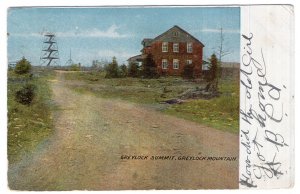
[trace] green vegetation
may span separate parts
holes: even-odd
[[[69,68],[70,71],[80,71],[80,67],[81,69],[80,64],[72,64]]]
[[[67,80],[82,80],[87,82],[89,84],[83,85],[69,85],[74,89],[79,92],[90,92],[104,98],[117,98],[125,100],[132,102],[144,104],[156,104],[162,101],[173,98],[177,98],[179,94],[187,90],[195,87],[197,85],[195,83],[186,81],[181,78],[173,77],[164,77],[157,79],[126,78],[117,78],[105,79],[105,72],[75,72],[64,75]]]
[[[30,105],[33,100],[33,99],[35,95],[35,86],[32,84],[27,84],[25,85],[19,90],[15,92],[15,97],[16,101],[24,105]]]
[[[118,76],[123,77],[127,77],[128,73],[128,69],[126,65],[124,64],[123,63],[120,67],[120,75]]]
[[[21,159],[21,155],[29,153],[34,150],[37,146],[41,142],[52,133],[52,118],[50,110],[51,104],[51,92],[47,80],[52,76],[52,72],[42,70],[38,71],[33,68],[33,76],[26,74],[18,75],[12,70],[8,71],[8,159],[10,164],[15,162]],[[20,103],[17,96],[18,91],[22,91],[18,94],[24,97],[19,98],[28,101],[26,97],[33,95],[30,103]]]
[[[24,57],[19,61],[18,61],[14,70],[15,73],[21,75],[21,74],[25,74],[30,73],[31,69],[31,65],[29,61]]]
[[[156,79],[126,78],[120,78],[104,79],[106,73],[96,72],[76,72],[72,73],[66,74],[66,79],[71,80],[80,80],[85,82],[88,84],[72,84],[69,86],[79,92],[88,92],[103,98],[116,98],[142,104],[152,104],[161,106],[164,113],[172,115],[210,126],[222,130],[237,133],[239,125],[239,82],[231,80],[219,80],[219,90],[221,93],[220,97],[215,98],[208,100],[199,99],[195,100],[190,100],[181,104],[177,104],[165,106],[160,104],[160,102],[170,99],[176,98],[188,89],[194,89],[198,87],[204,87],[206,83],[200,83],[184,80],[179,77],[163,77]]]
[[[169,107],[168,109],[164,110],[165,113],[193,121],[207,125],[221,130],[228,131],[234,133],[238,133],[239,125],[239,82],[235,81],[227,80],[221,80],[219,84],[219,89],[221,93],[220,97],[208,100],[200,99],[195,100],[191,100],[182,104],[177,104]]]
[[[208,83],[207,88],[206,90],[211,92],[218,93],[219,91],[219,86],[220,72],[220,68],[218,60],[215,54],[212,54],[210,59],[210,65],[208,73],[204,76],[204,78]]]
[[[139,77],[140,73],[140,70],[138,64],[134,63],[130,63],[128,69],[128,76],[131,77]]]
[[[143,61],[143,63],[142,74],[144,78],[155,78],[159,77],[157,71],[157,67],[154,60],[153,61],[153,57],[152,54],[148,54]]]
[[[118,63],[115,56],[114,58],[113,56],[112,62],[109,64],[108,64],[106,68],[105,67],[106,73],[105,78],[118,78],[120,75]]]
[[[210,65],[208,73],[206,77],[204,78],[209,82],[211,82],[217,79],[218,79],[219,75],[218,59],[217,58],[215,54],[213,54],[209,60],[210,60]]]

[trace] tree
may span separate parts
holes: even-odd
[[[154,78],[158,76],[157,69],[155,62],[153,59],[153,58],[152,54],[148,54],[144,60],[143,59],[143,64],[142,75],[146,78]]]
[[[133,77],[138,77],[139,75],[139,65],[136,63],[131,62],[129,65],[128,70],[128,76]]]
[[[26,74],[30,72],[31,70],[31,63],[24,57],[19,61],[18,61],[16,65],[15,70],[14,70],[16,74]]]
[[[215,80],[217,76],[218,66],[218,62],[217,58],[215,54],[212,54],[210,60],[209,58],[210,63],[208,73],[206,77],[206,81],[210,82]]]
[[[223,57],[227,55],[230,54],[230,51],[226,50],[224,50],[224,43],[225,37],[223,33],[223,29],[221,26],[220,31],[220,46],[218,47],[219,63],[221,64],[222,60],[222,56]]]
[[[218,60],[215,54],[212,54],[210,59],[210,66],[208,72],[208,73],[205,77],[206,81],[209,82],[208,87],[207,85],[207,90],[211,90],[218,91],[218,87],[219,71],[219,67]]]
[[[124,64],[123,63],[120,67],[120,77],[127,77],[128,73],[128,69],[126,65]]]
[[[186,64],[184,67],[182,74],[182,77],[185,79],[194,79],[194,65],[190,64]]]
[[[104,60],[99,61],[97,60],[93,60],[92,63],[91,69],[94,71],[99,71],[103,70],[103,67],[108,63],[103,61]]]
[[[106,73],[105,78],[117,78],[119,77],[118,64],[116,58],[117,57],[113,57],[112,61],[111,63],[107,65],[106,69]]]

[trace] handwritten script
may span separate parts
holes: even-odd
[[[286,173],[286,169],[283,168],[283,163],[278,156],[283,152],[285,152],[285,148],[289,146],[289,143],[285,141],[286,137],[281,132],[280,125],[288,116],[285,112],[284,107],[284,103],[281,97],[286,90],[284,83],[275,83],[271,81],[272,76],[269,76],[267,67],[272,69],[272,64],[268,64],[265,58],[263,49],[257,49],[257,45],[253,46],[255,37],[253,33],[242,34],[242,47],[240,87],[242,103],[240,109],[240,120],[241,124],[240,135],[240,151],[242,155],[240,162],[240,185],[253,188],[258,187],[258,182],[271,180],[272,179],[279,179]]]

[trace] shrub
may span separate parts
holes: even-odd
[[[80,71],[80,66],[77,64],[72,64],[69,69],[71,71]]]
[[[27,85],[23,86],[20,90],[16,91],[15,96],[16,101],[24,105],[30,105],[33,99],[34,99],[35,93],[35,86],[31,84],[25,84]]]
[[[146,58],[143,61],[143,65],[142,74],[144,78],[157,78],[158,76],[157,69],[154,59],[153,61],[153,56],[150,54],[148,54]]]
[[[134,63],[130,63],[128,69],[128,76],[133,77],[138,77],[140,73],[139,71],[139,67],[138,64]]]
[[[105,78],[118,78],[119,76],[119,69],[118,64],[116,58],[117,57],[113,57],[113,58],[111,63],[107,65],[106,69],[106,73]]]
[[[124,64],[120,66],[120,71],[119,76],[122,77],[127,77],[128,73],[128,69],[126,65]]]
[[[19,61],[18,61],[16,65],[15,70],[14,70],[16,74],[25,74],[29,73],[31,69],[31,65],[29,61],[24,57]]]

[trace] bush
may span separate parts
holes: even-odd
[[[138,64],[134,63],[130,63],[128,69],[128,76],[131,77],[138,77],[140,73],[139,70],[140,72]]]
[[[77,64],[72,64],[69,69],[71,71],[80,71],[80,66]]]
[[[18,90],[17,92],[16,90],[15,97],[16,101],[24,105],[30,105],[33,99],[34,99],[35,93],[35,86],[31,84],[26,84],[26,85],[21,88],[23,89]]]
[[[146,58],[143,61],[143,65],[142,74],[144,78],[157,78],[158,76],[157,69],[154,59],[153,61],[153,57],[152,54],[148,54]]]
[[[111,63],[107,65],[106,69],[106,73],[105,78],[118,78],[119,76],[119,68],[116,58],[117,57],[113,57],[113,59]]]
[[[31,69],[31,65],[29,61],[24,57],[19,61],[18,61],[16,65],[15,70],[14,70],[16,74],[25,74],[29,73]]]
[[[128,69],[126,65],[124,64],[120,66],[120,71],[119,76],[122,77],[127,77],[128,73]]]

